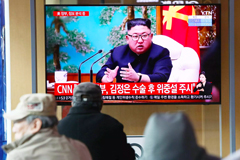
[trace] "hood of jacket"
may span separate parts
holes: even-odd
[[[144,132],[145,138],[143,147],[144,151],[141,160],[150,160],[148,159],[155,160],[215,160],[214,157],[208,155],[204,149],[197,145],[196,139],[195,137],[194,130],[187,116],[183,113],[179,112],[180,113],[155,113],[150,117],[148,121]]]

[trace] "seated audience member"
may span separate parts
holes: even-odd
[[[13,131],[15,134],[15,142],[2,146],[2,148],[7,154],[7,160],[90,160],[92,159],[89,151],[85,145],[82,142],[68,138],[59,134],[57,128],[58,120],[56,116],[56,106],[55,97],[50,94],[26,94],[21,97],[20,101],[15,110],[9,112],[4,114],[4,118],[12,120],[14,124],[13,127]]]
[[[85,82],[75,86],[73,95],[72,106],[67,116],[60,121],[58,127],[59,133],[67,136],[81,141],[86,144],[92,156],[93,160],[135,160],[135,152],[131,147],[126,141],[126,136],[123,130],[123,125],[111,116],[104,114],[100,112],[103,104],[101,88],[97,85],[93,83],[89,82]]]
[[[180,112],[178,113],[156,113],[151,116],[148,121],[144,132],[145,138],[143,148],[143,155],[139,160],[220,160],[219,158],[212,156],[208,155],[206,151],[201,147],[197,144],[193,128],[187,116]]]

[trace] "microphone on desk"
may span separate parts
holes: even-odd
[[[114,49],[111,49],[109,52],[104,55],[94,62],[93,63],[91,66],[90,71],[90,82],[93,82],[93,73],[92,69],[93,65],[101,59],[105,57],[110,53],[112,53]]]
[[[80,63],[78,71],[78,80],[80,84],[81,82],[81,69],[80,69],[82,64],[84,63],[93,57],[100,53],[102,53],[102,50],[99,50],[97,53],[87,59]]]

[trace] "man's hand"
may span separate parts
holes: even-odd
[[[119,67],[120,66],[115,66],[117,67],[113,70],[112,70],[108,68],[106,70],[104,73],[105,74],[102,79],[102,82],[105,83],[112,82],[115,78],[117,74]]]
[[[125,80],[137,82],[139,80],[139,76],[132,67],[130,63],[128,63],[128,67],[130,68],[121,68],[120,75],[124,81]]]

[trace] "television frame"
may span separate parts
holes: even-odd
[[[111,105],[134,104],[138,104],[136,105],[142,104],[144,105],[149,104],[147,105],[152,104],[154,105],[159,104],[172,104],[170,105],[177,104],[200,104],[204,105],[213,104],[221,104],[221,65],[220,63],[219,69],[220,67],[220,74],[219,72],[220,81],[217,83],[220,83],[219,91],[219,101],[217,102],[193,101],[194,102],[180,101],[180,100],[176,102],[167,101],[157,102],[152,103],[148,101],[142,102],[137,102],[133,100],[132,102],[122,101],[117,101],[121,103],[114,103],[103,101],[105,102],[104,105]],[[217,13],[218,17],[218,22],[217,27],[218,27],[217,31],[217,35],[220,43],[221,35],[221,27],[220,29],[221,23],[221,4],[195,4],[187,5],[185,4],[184,6],[201,6],[214,5],[218,7]],[[86,6],[93,7],[102,7],[117,6],[121,7],[126,6],[154,6],[152,5],[145,5],[141,4],[133,5],[108,5],[104,4],[102,5],[66,5],[67,8],[68,7],[88,7]],[[47,42],[46,19],[46,7],[64,7],[65,5],[45,5],[45,13],[44,11],[45,17],[45,45],[47,46]],[[70,105],[71,103],[71,101],[65,101],[67,100],[61,101],[57,100],[58,105]],[[46,61],[45,67],[46,65],[46,92],[48,92],[48,87],[49,83],[47,83],[47,63]],[[184,5],[182,4],[180,5],[173,4],[169,5],[153,5],[156,6],[182,6]],[[220,56],[218,61],[221,63],[221,51],[221,47],[219,47],[219,56]],[[47,60],[47,47],[46,48],[45,46],[45,50],[46,60]]]

